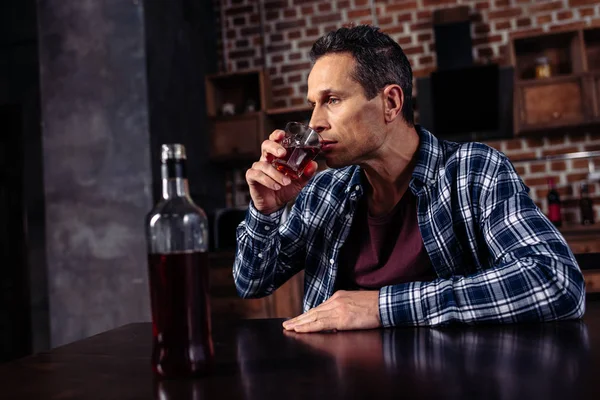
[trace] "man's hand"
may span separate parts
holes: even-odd
[[[315,332],[327,330],[347,330],[368,329],[377,328],[381,326],[379,314],[379,291],[338,291],[329,299],[320,305],[303,314],[283,323],[283,327],[287,330],[298,332]]]
[[[297,179],[293,180],[283,174],[271,165],[271,161],[278,156],[282,156],[286,154],[286,150],[280,143],[285,136],[285,132],[281,130],[275,130],[268,139],[263,142],[261,148],[261,156],[260,160],[254,163],[251,168],[246,171],[246,180],[248,184],[251,197],[254,205],[259,212],[267,215],[280,209],[297,195],[317,171],[319,165],[314,161],[310,162],[306,167],[302,176]]]

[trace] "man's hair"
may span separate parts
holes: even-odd
[[[371,100],[388,84],[399,84],[404,94],[404,103],[402,109],[403,118],[410,125],[414,125],[414,119],[412,101],[412,71],[409,61],[399,44],[386,34],[380,31],[378,27],[366,25],[361,25],[353,27],[344,27],[323,36],[314,43],[310,52],[310,57],[313,63],[323,56],[332,53],[350,53],[356,61],[356,67],[350,76],[361,85],[367,98]]]

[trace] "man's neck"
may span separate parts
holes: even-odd
[[[389,138],[374,158],[361,163],[370,187],[367,189],[369,209],[369,213],[374,216],[387,214],[398,203],[408,188],[417,157],[419,142],[419,136],[414,127],[405,126],[396,134],[388,135]]]

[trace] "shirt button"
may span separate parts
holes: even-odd
[[[345,216],[346,220],[350,220],[352,217],[352,215],[350,214],[348,214]]]
[[[262,253],[258,253],[258,258],[262,259],[263,258],[263,254]]]
[[[271,229],[269,226],[265,226],[264,228],[267,232],[268,231]]]
[[[355,189],[357,192],[360,188],[360,186],[358,185],[357,186],[356,184]]]
[[[333,265],[335,261],[334,260],[333,258],[329,260],[329,262],[332,266]]]

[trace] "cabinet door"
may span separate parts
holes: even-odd
[[[596,293],[600,292],[600,271],[594,270],[583,271],[586,289],[586,293]]]
[[[257,159],[260,155],[260,146],[265,135],[264,128],[264,114],[260,112],[244,114],[227,118],[221,118],[213,120],[212,126],[211,139],[212,143],[211,158],[216,159]]]
[[[572,238],[570,237],[566,237],[567,242],[571,250],[574,254],[591,253],[600,253],[600,242],[594,237],[576,237]]]
[[[255,318],[273,318],[273,296],[256,299],[243,299],[238,296],[233,277],[233,265],[235,256],[233,252],[218,252],[209,254],[209,260],[210,306],[213,317],[222,320],[250,319]]]
[[[543,126],[554,127],[567,126],[572,124],[584,122],[586,118],[585,107],[583,103],[583,92],[580,80],[567,80],[569,81],[556,82],[545,84],[534,84],[521,87],[523,106],[521,117],[523,126]]]
[[[600,74],[596,74],[591,78],[593,82],[594,95],[593,97],[594,109],[594,116],[596,120],[600,120]]]
[[[223,319],[280,318],[294,317],[302,313],[302,307],[304,273],[300,272],[269,296],[257,299],[243,299],[238,296],[232,272],[232,268],[234,261],[234,252],[229,252],[209,253],[210,271],[209,275],[211,302],[211,312],[216,318]]]

